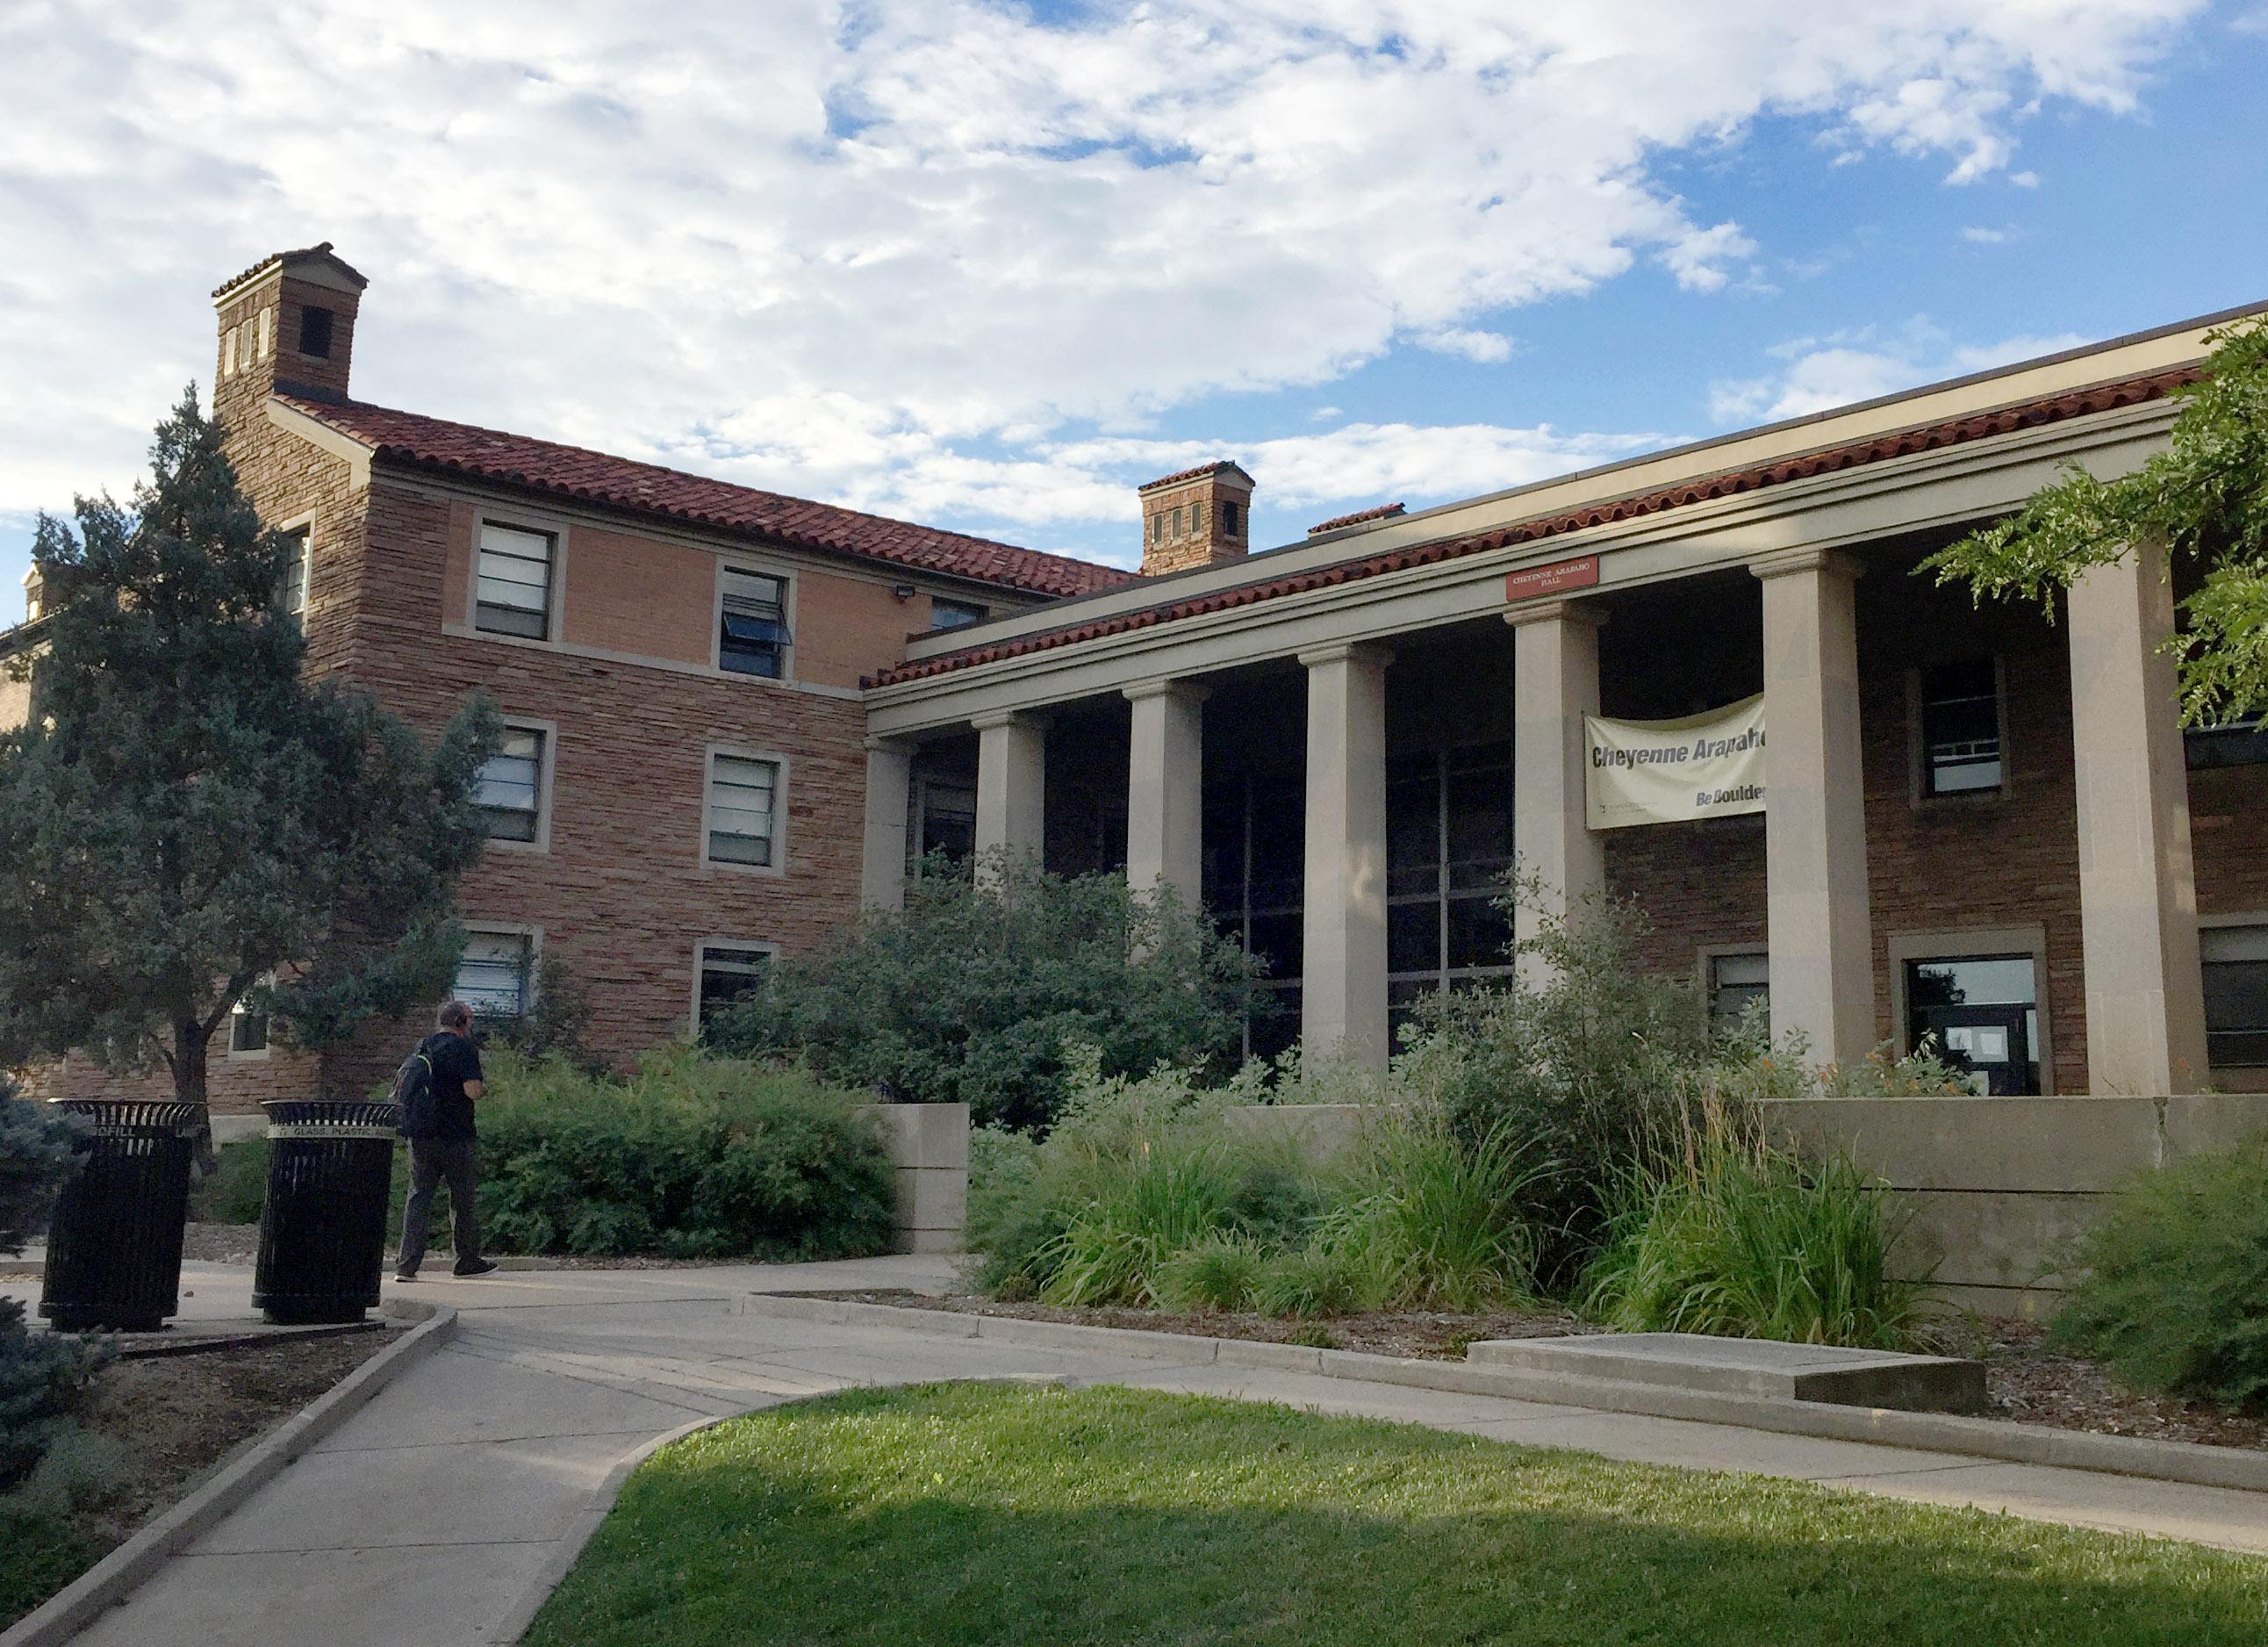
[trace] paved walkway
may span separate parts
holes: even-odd
[[[1405,1420],[1521,1443],[1584,1449],[1617,1459],[1796,1477],[1881,1495],[2182,1538],[2268,1554],[2268,1496],[1537,1403],[1216,1365],[1182,1367],[1084,1350],[1051,1350],[884,1327],[810,1324],[735,1313],[745,1292],[865,1286],[944,1287],[950,1260],[912,1258],[794,1267],[506,1274],[474,1282],[420,1282],[417,1294],[456,1304],[464,1314],[454,1342],[410,1371],[77,1640],[92,1647],[347,1647],[406,1643],[449,1647],[505,1642],[515,1606],[579,1534],[590,1497],[616,1461],[651,1438],[694,1420],[848,1386],[971,1376],[1035,1374],[1279,1401],[1317,1409]],[[225,1310],[250,1279],[199,1267],[198,1311]]]

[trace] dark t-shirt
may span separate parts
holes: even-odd
[[[431,1136],[449,1141],[470,1141],[476,1137],[474,1101],[465,1094],[466,1082],[483,1080],[482,1067],[477,1047],[469,1038],[443,1030],[428,1037],[418,1047],[431,1060],[435,1123]]]

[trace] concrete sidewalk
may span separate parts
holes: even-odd
[[[1795,1477],[1867,1492],[2268,1553],[2268,1496],[1528,1402],[1222,1365],[1176,1366],[1100,1352],[1011,1345],[893,1327],[806,1323],[734,1313],[746,1291],[869,1287],[946,1288],[952,1259],[900,1258],[796,1267],[512,1273],[469,1282],[423,1281],[412,1290],[463,1312],[455,1342],[402,1377],[77,1640],[107,1647],[355,1647],[414,1641],[428,1647],[504,1643],[532,1589],[563,1567],[586,1533],[589,1501],[617,1462],[652,1438],[692,1421],[854,1385],[1024,1373],[1276,1401],[1325,1411],[1404,1420],[1529,1444],[1583,1449],[1621,1459]],[[200,1302],[221,1309],[240,1278],[200,1274]]]

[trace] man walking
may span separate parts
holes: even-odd
[[[411,1178],[395,1280],[415,1281],[427,1246],[431,1205],[437,1186],[446,1180],[451,1199],[456,1276],[486,1275],[498,1267],[481,1255],[476,1203],[475,1102],[483,1095],[482,1066],[473,1036],[474,1018],[469,1006],[453,999],[438,1009],[437,1032],[426,1038],[402,1067],[396,1090],[401,1111],[400,1127],[409,1144]]]

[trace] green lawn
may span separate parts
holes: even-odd
[[[849,1395],[761,1414],[703,1432],[649,1461],[526,1639],[529,1647],[747,1647],[751,1644],[1176,1643],[1541,1643],[1749,1647],[2036,1643],[2198,1647],[2268,1642],[2268,1562],[2225,1553],[1846,1495],[1793,1482],[1625,1465],[1370,1421],[1324,1418],[1239,1402],[1132,1391],[939,1386]]]

